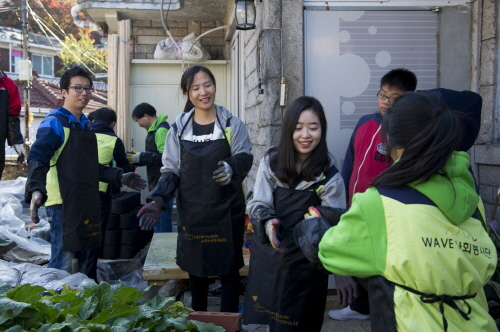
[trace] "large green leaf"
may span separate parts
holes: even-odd
[[[110,332],[129,332],[129,329],[125,327],[121,326],[112,326],[110,330]]]
[[[34,322],[35,323],[37,311],[35,308],[29,307],[25,307],[17,316],[12,319],[12,325],[17,325],[22,327],[27,330],[28,330],[33,327]]]
[[[40,301],[41,297],[40,294],[47,290],[43,287],[39,286],[34,286],[27,284],[23,284],[25,285],[18,286],[12,289],[7,293],[7,297],[15,301],[33,304]]]
[[[23,332],[27,331],[21,328],[23,327],[19,326],[14,326],[6,330],[4,331],[6,332]]]
[[[93,287],[85,289],[84,294],[85,298],[91,297],[95,297],[95,300],[98,304],[95,311],[99,312],[109,307],[113,302],[112,298],[119,289],[112,287],[109,283],[105,282],[101,282],[101,283],[97,285],[93,285]]]
[[[117,293],[111,298],[116,301],[124,303],[129,304],[137,302],[137,301],[145,292],[146,291],[141,292],[137,292],[137,288],[133,287],[122,287],[124,288],[119,289]]]
[[[78,316],[83,320],[88,320],[93,315],[98,304],[97,302],[92,301],[92,299],[87,299],[87,301],[81,305],[81,306],[78,312]]]
[[[175,301],[175,297],[170,297],[166,298],[160,295],[156,295],[155,297],[145,302],[141,307],[145,308],[146,305],[152,309],[156,309],[165,308],[166,304]]]
[[[30,306],[30,304],[28,303],[19,302],[12,300],[8,298],[0,298],[0,326],[9,320],[14,318],[21,314],[24,309]]]
[[[223,327],[219,326],[214,325],[216,324],[211,323],[207,323],[196,321],[189,321],[194,325],[195,325],[197,330],[200,332],[224,332],[226,331]]]
[[[61,311],[53,307],[52,303],[49,301],[42,301],[37,303],[33,306],[38,310],[38,319],[46,322],[50,322],[52,323],[56,321],[57,317],[59,317],[61,312]]]
[[[110,319],[131,315],[137,316],[139,313],[139,307],[136,305],[129,305],[122,303],[118,303],[114,302],[111,307],[105,309],[95,318],[91,320],[91,323],[100,324],[104,324]]]
[[[6,295],[12,288],[10,285],[6,284],[1,280],[0,281],[0,296],[2,297]]]

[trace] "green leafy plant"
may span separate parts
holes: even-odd
[[[168,298],[158,295],[142,304],[137,303],[139,299],[147,290],[140,292],[135,288],[118,285],[113,286],[106,282],[84,286],[83,290],[71,289],[65,285],[59,294],[53,290],[48,290],[43,287],[25,284],[13,288],[0,281],[0,331],[11,332],[30,332],[34,331],[49,332],[120,332],[177,331],[224,332],[224,328],[215,325],[194,321],[190,321],[186,318],[192,309],[186,308],[182,302],[175,302],[175,298]]]

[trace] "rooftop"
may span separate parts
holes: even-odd
[[[42,77],[35,73],[33,74],[32,87],[30,94],[30,108],[38,108],[40,113],[47,113],[51,110],[63,104],[63,99],[59,85],[60,78],[56,77]],[[99,108],[107,105],[107,86],[101,82],[94,82],[95,89],[90,101],[84,111],[86,114]],[[7,76],[11,78],[17,85],[20,93],[22,106],[24,103],[23,92],[24,86],[24,82],[19,80],[19,75],[16,73],[7,73]]]

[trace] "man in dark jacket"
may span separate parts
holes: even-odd
[[[31,219],[35,223],[39,223],[38,210],[41,205],[45,204],[50,225],[51,249],[51,257],[49,267],[73,272],[73,258],[78,260],[77,272],[88,274],[95,259],[96,249],[101,246],[101,224],[99,190],[99,180],[121,186],[122,169],[99,166],[96,134],[90,129],[88,120],[83,112],[89,101],[93,90],[90,74],[82,67],[77,66],[66,71],[61,77],[60,86],[64,101],[63,105],[51,111],[39,126],[36,138],[28,156],[28,178],[26,184],[25,201],[30,204]]]
[[[145,152],[137,152],[128,154],[129,161],[135,165],[147,167],[148,187],[150,191],[154,189],[160,177],[161,173],[160,169],[163,165],[162,160],[162,156],[164,149],[166,137],[170,127],[167,121],[167,115],[157,115],[156,109],[151,105],[147,103],[141,103],[135,107],[132,113],[132,118],[137,122],[139,126],[147,130],[146,142],[145,147]],[[172,215],[173,197],[169,202],[169,210],[161,212],[160,218],[154,227],[154,232],[171,232],[172,228],[171,213]]]

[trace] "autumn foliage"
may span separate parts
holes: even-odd
[[[74,24],[71,14],[71,8],[77,4],[77,0],[24,0],[35,14],[60,38],[64,39],[63,31],[68,35],[73,35],[78,39],[83,35],[90,32],[90,29],[81,29]],[[6,0],[2,7],[18,8],[14,11],[4,12],[0,13],[0,26],[17,28],[21,29],[21,4],[23,0]],[[34,19],[32,14],[28,9],[28,15],[29,31],[34,33],[45,34]]]

